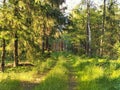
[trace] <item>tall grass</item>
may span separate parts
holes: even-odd
[[[117,61],[113,60],[93,59],[85,59],[77,58],[79,59],[75,60],[75,62],[73,66],[77,73],[77,81],[78,83],[77,90],[120,90],[120,66],[119,68],[120,64],[119,61],[115,60]]]
[[[40,61],[36,62],[36,67],[32,69],[34,69],[34,72],[35,70],[38,74],[43,73],[47,71],[53,67],[55,65],[56,61],[54,59],[50,58],[49,58],[45,61]]]

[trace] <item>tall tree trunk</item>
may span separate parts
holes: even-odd
[[[18,58],[18,35],[16,30],[14,33],[14,39],[15,37],[14,44],[14,67],[17,67],[19,63]],[[18,1],[16,0],[14,4],[15,5],[14,12],[14,16],[18,18],[16,19],[19,19],[19,12],[18,5]]]
[[[103,44],[104,40],[103,42],[104,37],[105,27],[105,23],[106,11],[106,0],[104,0],[103,5],[104,3],[103,7],[104,5],[103,10],[103,17],[102,28],[102,32],[100,44],[100,55],[103,56],[104,48],[103,49]]]
[[[5,62],[5,55],[6,51],[5,46],[6,48],[5,39],[1,39],[3,40],[2,43],[3,41],[2,48],[2,53],[1,58],[2,56],[1,64],[1,68],[2,72],[4,72]]]
[[[19,62],[18,61],[18,39],[17,32],[15,32],[15,36],[13,37],[15,37],[14,46],[14,67],[17,67]]]
[[[1,62],[1,68],[2,72],[4,72],[5,64],[5,59],[6,47],[5,39],[3,37],[2,41],[3,45],[2,43],[2,49]],[[5,6],[6,2],[6,0],[3,0],[3,8]]]
[[[87,41],[86,46],[86,52],[88,56],[91,56],[91,35],[90,22],[90,2],[91,1],[87,0],[87,24],[86,28],[87,26],[86,30],[87,36],[87,40],[86,43]]]

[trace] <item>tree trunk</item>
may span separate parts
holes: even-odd
[[[46,46],[47,48],[46,44],[47,40],[47,36],[45,30],[46,32],[46,24],[44,20],[43,34],[42,37],[42,54],[46,53],[45,52]]]
[[[45,24],[43,30],[42,43],[42,54],[44,54],[45,50],[45,29],[44,31],[45,27]]]
[[[5,39],[3,39],[2,52],[1,58],[2,56],[1,64],[1,68],[2,72],[4,72],[5,64],[5,55],[6,51],[5,46],[6,48]]]
[[[1,62],[1,71],[4,72],[5,66],[5,58],[6,48],[5,39],[3,37],[2,41],[3,45],[2,43],[2,49]],[[5,6],[6,2],[6,0],[3,0],[3,8]]]
[[[49,39],[47,35],[46,38],[46,50],[49,51]]]
[[[91,35],[90,22],[90,1],[88,0],[87,3],[87,24],[86,28],[87,26],[86,31],[87,35],[86,48],[86,54],[89,56],[91,56]]]
[[[103,13],[103,19],[102,28],[102,32],[100,44],[100,55],[103,56],[104,48],[103,49],[103,44],[104,40],[103,42],[104,37],[105,27],[105,23],[106,11],[106,0],[104,0],[103,4],[104,2]]]
[[[44,54],[44,46],[45,48],[44,38],[42,41],[42,54]]]
[[[16,31],[15,35],[14,48],[14,67],[17,67],[19,62],[18,59],[18,38],[17,33]]]

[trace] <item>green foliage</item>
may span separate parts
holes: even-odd
[[[120,43],[118,41],[116,44],[115,42],[114,48],[113,48],[116,53],[117,57],[120,58]]]
[[[91,40],[91,44],[92,52],[93,56],[101,56],[101,49],[103,49],[103,57],[112,58],[117,58],[117,54],[116,56],[117,51],[112,50],[114,49],[113,45],[118,42],[119,42],[119,29],[118,31],[119,25],[119,11],[118,2],[113,0],[109,0],[111,1],[106,2],[105,12],[105,27],[104,34],[102,29],[104,28],[103,25],[103,5],[94,7],[95,6],[92,2],[90,5],[90,20],[91,36],[92,34]],[[85,54],[87,47],[86,48],[87,42],[86,26],[87,24],[86,18],[87,20],[86,12],[86,8],[84,4],[88,3],[87,2],[82,0],[80,4],[72,11],[69,20],[70,18],[71,23],[69,23],[68,30],[68,34],[69,38],[74,46],[74,51],[78,51],[76,52],[80,54]],[[91,3],[91,0],[88,0],[88,2],[90,1]],[[103,42],[101,46],[101,44],[102,40]]]
[[[103,18],[103,5],[98,7],[91,7],[90,0],[89,3],[85,0],[82,0],[80,4],[70,13],[68,20],[68,24],[65,23],[66,18],[61,11],[59,7],[65,0],[8,0],[8,3],[6,3],[2,6],[0,8],[0,54],[2,54],[2,41],[1,39],[5,39],[6,43],[6,65],[13,60],[14,54],[13,56],[14,46],[15,48],[14,41],[18,40],[18,45],[19,57],[18,55],[19,61],[23,60],[32,61],[34,66],[23,66],[15,68],[10,68],[6,68],[5,73],[0,73],[0,90],[15,90],[19,88],[20,82],[24,80],[27,81],[33,81],[37,78],[33,76],[38,76],[41,74],[47,73],[44,81],[41,82],[40,85],[35,88],[35,90],[68,90],[68,70],[71,64],[76,73],[79,86],[78,85],[78,90],[120,90],[120,82],[119,84],[120,78],[120,71],[119,66],[120,68],[120,62],[118,61],[95,58],[91,59],[91,58],[80,57],[75,55],[73,55],[68,52],[53,52],[52,48],[51,48],[54,43],[55,38],[58,44],[59,40],[64,40],[64,45],[58,45],[59,46],[63,46],[66,50],[76,53],[74,54],[84,55],[86,54],[87,46],[87,36],[86,27],[87,22],[86,9],[84,4],[90,4],[90,20],[91,36],[92,34],[91,41],[91,52],[93,57],[102,56],[106,58],[110,57],[111,58],[120,58],[120,29],[119,31],[120,8],[115,0],[109,0],[106,4],[106,13],[104,21]],[[102,25],[105,20],[105,27]],[[105,29],[103,34],[103,28]],[[67,64],[67,60],[70,61]],[[17,37],[13,36],[16,34]],[[63,26],[65,28],[60,28]]]
[[[37,58],[42,57],[41,55],[42,49],[42,42],[46,42],[46,37],[50,38],[53,37],[56,32],[57,27],[58,25],[63,23],[62,18],[60,21],[60,17],[62,16],[64,17],[62,13],[61,13],[58,5],[60,5],[63,1],[59,3],[55,1],[49,1],[43,0],[45,1],[37,0],[29,0],[25,1],[9,0],[1,7],[0,8],[0,39],[4,38],[6,41],[7,39],[6,48],[7,46],[6,51],[7,55],[6,56],[7,59],[11,58],[13,53],[12,54],[14,47],[14,42],[16,39],[14,36],[15,32],[16,33],[18,37],[19,55],[19,59],[22,60],[26,60],[32,61]],[[45,46],[44,44],[43,49]],[[55,29],[53,28],[56,27]],[[1,44],[0,47],[1,49]],[[43,38],[44,36],[44,40]]]
[[[57,61],[53,60],[55,59],[48,58],[47,60],[43,61],[34,62],[36,63],[36,66],[33,70],[38,72],[35,73],[40,74],[46,72],[52,68],[53,66],[54,68],[54,64],[55,65]]]

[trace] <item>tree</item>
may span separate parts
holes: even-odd
[[[18,61],[18,38],[17,29],[18,29],[17,26],[14,30],[14,67],[17,67],[19,62]],[[13,12],[15,17],[17,18],[15,19],[19,19],[20,16],[19,13],[18,1],[15,1],[14,4],[15,5],[14,12]]]
[[[84,51],[86,49],[88,55],[90,56],[91,53],[95,56],[97,55],[98,56],[106,57],[113,56],[111,57],[115,56],[116,58],[115,52],[116,52],[113,47],[115,45],[116,47],[116,42],[118,45],[119,39],[119,10],[120,8],[119,8],[116,0],[109,0],[111,1],[104,0],[104,1],[103,5],[99,6],[94,6],[95,4],[92,6],[91,7],[92,2],[86,1],[85,0],[83,5],[83,3],[79,5],[77,9],[75,8],[73,11],[71,17],[72,15],[71,22],[72,20],[72,25],[69,25],[69,27],[72,26],[71,30],[68,31],[69,36],[70,35],[72,42],[74,42],[74,46],[75,48],[75,44],[81,46],[78,48],[78,46],[77,45],[77,49],[81,51],[83,51],[79,49],[80,48],[83,48]],[[84,38],[77,38],[79,35],[79,37],[83,36],[87,36],[86,39],[86,43]],[[86,27],[86,33],[84,33]],[[82,47],[86,45],[86,47]],[[89,45],[90,43],[90,47],[89,49]],[[87,16],[86,14],[87,11]],[[91,50],[92,52],[90,53]],[[86,8],[87,6],[87,10]],[[74,41],[78,41],[76,42]],[[79,41],[79,44],[78,42]]]
[[[1,58],[2,56],[1,65],[1,69],[3,73],[4,71],[5,63],[5,59],[6,47],[6,42],[4,36],[2,39],[2,53]],[[3,0],[3,8],[5,8],[6,0]]]
[[[104,50],[105,54],[107,54],[109,57],[109,55],[114,57],[115,55],[116,57],[115,51],[112,49],[115,47],[113,47],[115,44],[119,42],[119,28],[118,30],[119,26],[118,22],[119,18],[118,20],[119,16],[118,17],[119,13],[119,9],[118,6],[119,8],[117,1],[115,0],[109,0],[107,4],[106,11],[106,23],[105,28],[106,26],[105,35],[104,33],[105,39],[104,38],[105,42],[105,46],[104,44],[105,48],[104,47],[105,52]]]
[[[87,35],[86,48],[86,52],[88,56],[91,56],[91,52],[92,54],[91,49],[91,35],[90,22],[90,0],[87,0],[87,20],[86,31]]]
[[[103,42],[104,37],[105,27],[106,14],[106,0],[104,0],[103,3],[103,16],[102,21],[103,19],[102,24],[102,32],[100,44],[101,45],[100,48],[100,55],[103,56],[104,48],[103,49],[103,44],[104,40]]]

